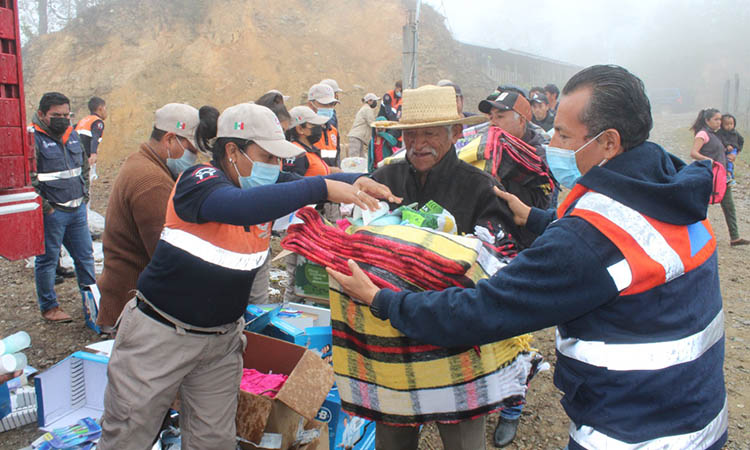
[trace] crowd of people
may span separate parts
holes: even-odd
[[[719,288],[715,238],[706,213],[716,183],[711,164],[721,164],[730,175],[722,203],[733,247],[750,243],[739,236],[731,190],[734,177],[733,164],[744,143],[733,116],[702,109],[695,124],[694,164],[687,165],[647,138],[654,123],[642,80],[619,66],[592,66],[574,75],[561,91],[553,84],[527,90],[502,84],[476,106],[480,114],[467,113],[461,88],[450,79],[406,91],[400,82],[383,95],[365,94],[343,146],[336,109],[343,91],[333,78],[311,85],[305,103],[288,109],[289,98],[277,90],[223,110],[170,102],[155,111],[151,135],[123,163],[111,188],[103,236],[104,270],[96,279],[86,214],[90,167],[95,164],[107,114],[105,101],[96,97],[89,102],[90,115],[74,126],[70,122],[70,99],[58,92],[45,93],[32,120],[37,158],[34,185],[43,199],[45,251],[35,262],[36,293],[43,318],[56,323],[72,320],[58,305],[53,283],[62,245],[71,253],[80,289],[96,284],[101,294],[97,325],[116,340],[109,364],[100,449],[142,449],[150,446],[171,403],[179,396],[183,448],[235,448],[235,417],[244,346],[243,313],[248,303],[268,303],[271,222],[311,203],[328,218],[344,203],[375,210],[380,199],[391,205],[436,202],[454,215],[459,234],[472,234],[478,225],[509,235],[517,254],[509,265],[474,288],[415,293],[378,289],[353,261],[348,274],[328,270],[351,297],[370,305],[371,313],[415,340],[444,347],[481,345],[557,325],[555,385],[564,393],[562,404],[571,421],[569,448],[701,447],[716,450],[727,440],[727,411],[723,372],[723,311]],[[446,449],[485,449],[485,416],[437,426]],[[420,428],[376,423],[377,449],[417,449]],[[485,171],[460,159],[459,140],[518,153],[497,156],[498,167]],[[515,440],[524,398],[502,411],[492,441],[499,448]],[[344,157],[365,158],[371,173],[348,173],[338,168]],[[560,188],[571,189],[558,208]]]

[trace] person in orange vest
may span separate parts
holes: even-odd
[[[243,315],[252,283],[258,269],[269,256],[272,221],[308,204],[327,200],[344,203],[354,203],[367,210],[377,209],[377,198],[396,200],[388,188],[360,174],[337,174],[324,177],[302,177],[281,171],[281,160],[303,151],[287,141],[277,118],[271,110],[263,106],[245,103],[228,108],[219,116],[212,163],[192,166],[180,175],[168,201],[164,227],[151,260],[139,277],[135,294],[122,313],[107,370],[108,381],[103,401],[102,434],[98,449],[142,449],[150,447],[166,413],[179,391],[181,401],[180,425],[183,449],[235,449],[237,400],[245,344]],[[260,348],[248,348],[252,352],[265,351]]]
[[[93,167],[97,162],[98,147],[102,140],[104,126],[104,122],[107,118],[107,112],[106,103],[102,98],[94,96],[90,99],[88,103],[90,114],[79,121],[75,127],[87,156],[89,161],[89,165]]]
[[[328,117],[317,114],[310,108],[306,106],[296,106],[289,111],[291,118],[290,127],[286,132],[286,139],[306,151],[295,157],[284,159],[283,164],[283,170],[305,176],[322,176],[342,171],[337,167],[330,167],[322,157],[320,149],[316,147],[315,143],[319,142],[323,132],[323,126],[329,121]]]
[[[328,118],[328,120],[323,127],[321,138],[313,143],[321,151],[321,155],[324,161],[330,166],[334,167],[338,166],[340,155],[340,147],[338,130],[333,124],[331,120],[334,114],[334,108],[340,102],[336,99],[334,89],[326,84],[321,83],[312,86],[308,92],[308,101],[307,106],[314,112]]]

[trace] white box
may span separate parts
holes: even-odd
[[[86,416],[98,420],[102,416],[104,409],[103,402],[105,389],[107,384],[107,366],[109,359],[103,356],[84,352],[76,352],[35,377],[38,423],[41,430],[46,431],[75,424]]]

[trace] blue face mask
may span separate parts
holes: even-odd
[[[334,114],[334,109],[332,108],[320,108],[317,110],[317,114],[330,118],[332,118]]]
[[[170,158],[168,157],[166,161],[166,165],[175,179],[185,170],[195,165],[197,158],[196,154],[184,148],[181,143],[179,139],[176,139],[178,143],[183,150],[183,154],[181,158],[177,159]],[[168,153],[169,156],[169,149],[167,149]]]
[[[575,155],[600,136],[605,131],[603,131],[574,151],[548,146],[546,152],[547,161],[551,171],[556,180],[563,186],[570,189],[575,185],[577,181],[582,175],[577,165]],[[606,159],[599,164],[600,165],[604,164]]]
[[[241,189],[248,189],[259,186],[266,185],[275,184],[278,179],[280,172],[280,166],[266,163],[253,161],[248,155],[243,152],[242,153],[247,159],[253,163],[252,170],[250,176],[241,176],[235,162],[234,166],[237,173]]]

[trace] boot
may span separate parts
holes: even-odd
[[[519,422],[519,419],[506,419],[500,416],[498,423],[494,431],[493,438],[494,447],[504,447],[511,443],[515,438]]]

